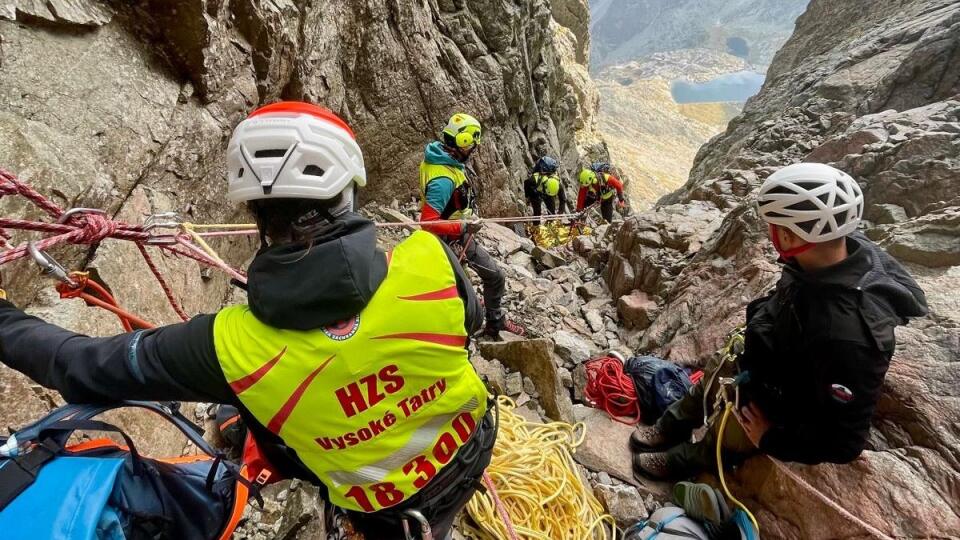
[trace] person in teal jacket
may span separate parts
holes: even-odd
[[[502,329],[522,336],[525,332],[521,327],[508,320],[501,307],[505,288],[505,277],[498,265],[473,237],[483,225],[476,214],[476,199],[473,187],[468,177],[474,174],[465,164],[476,149],[481,137],[482,129],[478,120],[468,114],[458,113],[452,116],[442,133],[442,140],[429,143],[426,147],[423,160],[420,165],[421,222],[423,229],[435,234],[448,244],[463,252],[463,260],[481,277],[486,319],[484,335],[496,339]],[[458,223],[429,223],[459,219]]]

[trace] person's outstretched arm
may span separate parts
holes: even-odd
[[[215,353],[213,337],[213,315],[201,315],[188,322],[147,330],[140,330],[109,337],[91,337],[72,332],[27,314],[6,300],[0,300],[0,361],[45,387],[59,391],[68,402],[102,403],[121,400],[192,401],[232,403],[235,397],[226,382]]]
[[[623,183],[617,177],[612,175],[608,175],[607,182],[608,185],[616,190],[618,199],[619,201],[623,202],[625,201],[623,187]]]
[[[581,187],[578,193],[578,195],[576,207],[576,211],[580,211],[584,209],[587,192],[587,187]]]
[[[458,237],[464,233],[463,226],[459,223],[429,224],[433,221],[438,221],[442,219],[441,214],[453,196],[454,190],[454,184],[452,180],[446,177],[438,177],[428,183],[425,190],[425,199],[422,203],[420,221],[423,229],[440,236],[453,237]]]

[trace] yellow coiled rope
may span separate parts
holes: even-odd
[[[604,513],[604,509],[580,475],[572,454],[585,438],[585,427],[580,423],[575,425],[559,422],[545,424],[531,423],[514,412],[515,403],[502,395],[498,400],[500,428],[491,463],[487,470],[508,513],[518,537],[525,539],[562,540],[613,539],[616,526],[612,517]],[[490,494],[478,492],[467,505],[467,518],[463,519],[461,531],[478,540],[501,540],[509,537],[505,524],[498,514]]]

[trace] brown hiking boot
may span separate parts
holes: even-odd
[[[650,452],[634,454],[632,461],[634,477],[641,481],[644,478],[658,480],[664,480],[670,478],[673,474],[669,467],[666,452]]]
[[[631,451],[635,453],[661,449],[668,446],[672,441],[667,437],[666,433],[655,424],[651,426],[638,426],[631,435],[629,443]]]

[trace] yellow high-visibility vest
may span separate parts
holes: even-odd
[[[245,304],[226,308],[217,315],[214,327],[216,351],[225,377],[245,407],[266,427],[281,438],[328,488],[333,504],[356,511],[372,512],[399,504],[424,487],[454,456],[475,430],[486,411],[486,388],[467,359],[464,303],[458,294],[454,270],[437,237],[419,230],[395,248],[389,258],[388,274],[365,308],[354,318],[322,329],[306,331],[276,329],[259,321]]]
[[[419,168],[420,180],[420,193],[421,201],[425,201],[426,197],[426,188],[428,183],[436,178],[445,177],[450,178],[453,182],[455,190],[462,186],[467,180],[466,174],[463,169],[450,165],[436,164],[432,164],[422,161]],[[473,215],[473,210],[469,208],[464,208],[457,210],[445,219],[454,220],[461,219]]]

